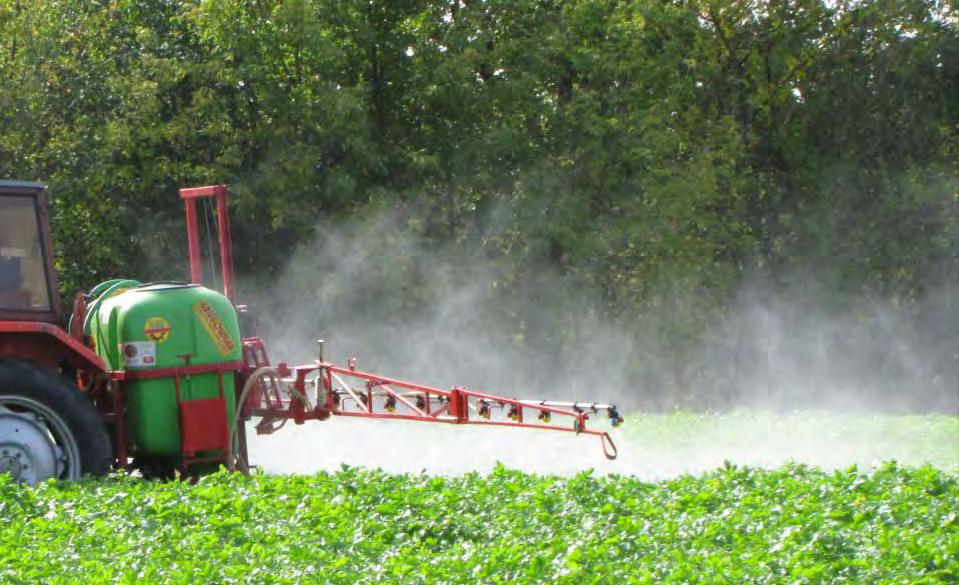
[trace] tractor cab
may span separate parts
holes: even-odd
[[[58,313],[55,276],[53,270],[47,218],[45,189],[42,184],[16,181],[0,181],[0,319],[12,320],[55,321]]]

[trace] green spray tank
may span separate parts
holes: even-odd
[[[211,366],[237,364],[242,358],[242,346],[237,316],[232,304],[224,295],[199,285],[175,282],[142,284],[136,281],[119,279],[105,282],[93,289],[90,296],[94,297],[85,320],[84,331],[111,372],[123,371],[125,378],[125,415],[126,441],[132,455],[141,458],[175,458],[183,453],[181,426],[184,415],[183,406],[221,398],[226,412],[213,419],[232,420],[235,415],[235,385],[232,370],[211,370]]]

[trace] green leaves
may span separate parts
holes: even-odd
[[[552,314],[589,313],[624,330],[637,351],[627,358],[627,377],[655,377],[666,404],[684,404],[696,369],[688,366],[702,349],[724,351],[723,320],[735,319],[736,298],[753,279],[776,298],[798,290],[835,302],[888,304],[905,320],[946,322],[928,313],[952,311],[959,237],[959,83],[959,33],[955,6],[936,0],[797,1],[778,3],[743,1],[476,0],[471,2],[284,0],[154,1],[7,0],[0,10],[0,177],[48,181],[54,202],[53,231],[63,297],[119,274],[146,281],[185,277],[180,185],[230,182],[237,273],[272,286],[294,250],[313,239],[318,221],[378,229],[388,209],[389,230],[431,250],[460,248],[494,264],[504,297],[523,297],[522,284],[546,272],[562,278],[555,296],[590,299],[553,309]],[[429,290],[412,262],[397,261],[399,277],[412,283],[372,302],[400,318],[428,306]],[[516,315],[515,351],[578,345],[578,335],[562,322],[536,336],[531,317]],[[913,386],[943,387],[955,361],[956,328],[945,327],[922,344],[942,354]],[[855,319],[857,306],[836,310]],[[897,383],[883,397],[898,397]]]
[[[586,473],[567,479],[523,474],[500,467],[487,476],[433,477],[422,475],[395,475],[346,467],[338,472],[310,476],[240,476],[223,472],[202,479],[198,484],[144,482],[124,477],[73,484],[46,483],[31,489],[0,478],[0,503],[5,521],[0,528],[0,580],[56,582],[263,582],[544,583],[673,582],[832,583],[946,581],[959,577],[959,477],[930,467],[908,468],[888,464],[867,475],[854,469],[828,473],[799,465],[767,470],[729,465],[699,477],[685,476],[655,484],[624,477],[596,477]]]

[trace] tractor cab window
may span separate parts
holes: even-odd
[[[37,206],[37,199],[30,195],[0,195],[0,311],[20,310],[49,311],[51,307],[49,290]]]

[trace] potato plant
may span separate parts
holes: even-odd
[[[396,475],[350,467],[308,476],[235,475],[223,471],[192,484],[184,482],[155,483],[122,476],[80,483],[46,483],[31,489],[0,479],[0,582],[236,583],[688,583],[946,583],[959,581],[959,476],[953,472],[888,463],[865,474],[855,468],[829,472],[799,464],[769,470],[728,464],[711,472],[652,483],[621,476],[599,477],[587,472],[566,478],[525,474],[500,467],[488,475],[468,474],[460,476]]]

